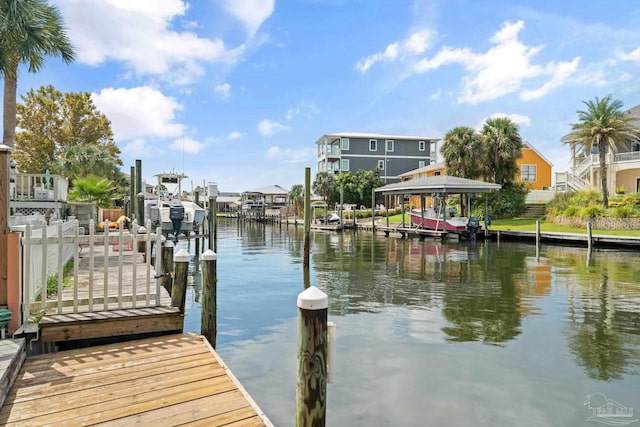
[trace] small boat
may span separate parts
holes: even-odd
[[[443,215],[436,212],[432,207],[424,211],[424,217],[421,211],[417,211],[413,210],[409,212],[412,224],[421,228],[430,230],[445,231],[458,235],[463,238],[467,238],[470,236],[481,232],[482,228],[477,217],[458,217],[456,216],[445,218],[443,223]]]
[[[197,230],[206,218],[206,210],[195,203],[182,197],[181,182],[187,175],[175,173],[171,173],[163,173],[155,175],[158,179],[158,196],[157,200],[149,200],[145,201],[145,214],[151,221],[153,228],[161,226],[163,234],[167,235],[172,234],[176,240],[179,234],[185,234],[187,237],[192,232]],[[168,185],[173,185],[178,187],[172,192],[168,191]]]

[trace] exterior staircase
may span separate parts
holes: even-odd
[[[518,217],[523,218],[538,219],[544,217],[546,214],[546,204],[527,204],[525,210]]]

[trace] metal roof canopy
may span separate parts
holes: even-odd
[[[393,183],[375,189],[375,192],[381,193],[385,195],[402,194],[456,194],[479,193],[489,193],[499,190],[503,187],[498,184],[444,175],[436,176]]]

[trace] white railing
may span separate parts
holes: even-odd
[[[68,185],[68,180],[58,175],[36,174],[25,174],[19,173],[12,176],[14,180],[10,185],[11,190],[10,192],[11,200],[27,200],[50,201],[67,201]]]
[[[616,163],[617,162],[636,161],[640,161],[640,151],[633,151],[635,152],[630,152],[620,153],[616,154],[614,158]]]
[[[60,222],[50,227],[36,228],[28,224],[21,239],[23,252],[22,291],[23,323],[33,316],[37,317],[46,314],[78,313],[127,308],[160,306],[160,278],[154,271],[161,271],[161,256],[156,256],[155,267],[151,266],[153,242],[157,253],[161,253],[162,235],[160,226],[155,233],[138,234],[135,220],[132,225],[133,233],[127,233],[121,228],[116,232],[110,232],[107,223],[104,234],[94,234],[95,226],[92,219],[89,229],[89,235],[80,235],[78,221]],[[73,272],[65,287],[64,265],[73,258]],[[145,242],[144,254],[138,252],[138,242]],[[140,265],[140,257],[144,257],[144,264]],[[150,230],[151,225],[148,221],[146,230]]]

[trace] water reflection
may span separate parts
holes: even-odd
[[[312,233],[310,282],[330,294],[330,316],[338,325],[337,383],[329,388],[329,418],[334,425],[578,425],[588,417],[582,405],[585,394],[600,391],[629,405],[623,398],[640,390],[640,377],[637,368],[640,362],[640,259],[635,252],[593,251],[590,265],[585,264],[586,249],[542,245],[538,254],[534,245],[504,242],[499,245],[485,241],[440,243],[428,240],[388,238],[351,232],[347,233]],[[241,227],[233,223],[219,229],[218,257],[219,350],[239,379],[277,425],[292,425],[292,398],[295,392],[296,297],[303,288],[302,250],[303,229],[255,224]],[[193,304],[186,315],[191,325],[199,304]],[[509,412],[495,402],[509,401]],[[460,408],[453,415],[448,408]]]

